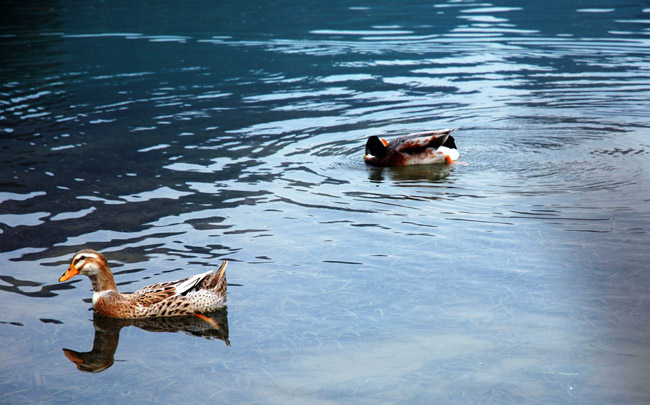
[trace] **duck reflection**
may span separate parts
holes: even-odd
[[[223,340],[227,346],[230,346],[228,329],[227,308],[225,307],[219,310],[203,315],[192,316],[140,319],[121,319],[107,317],[95,314],[93,320],[95,331],[93,346],[91,352],[79,352],[64,348],[63,352],[67,358],[77,365],[78,370],[85,372],[98,373],[110,368],[114,362],[114,357],[118,344],[121,329],[128,326],[135,326],[144,330],[154,332],[183,332],[193,336]]]
[[[388,179],[395,181],[418,181],[439,182],[445,179],[451,172],[451,165],[447,164],[432,164],[430,165],[414,165],[391,167],[367,167],[369,180],[375,182],[382,182]]]

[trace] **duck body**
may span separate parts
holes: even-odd
[[[211,271],[176,281],[155,284],[144,287],[132,293],[122,293],[118,290],[106,259],[102,254],[90,249],[85,249],[75,254],[70,265],[65,273],[59,278],[59,282],[66,281],[79,273],[90,278],[94,290],[92,299],[93,307],[97,314],[111,317],[132,319],[158,317],[194,315],[198,313],[213,311],[225,305],[227,287],[225,273],[227,261],[223,261],[218,271]]]
[[[364,158],[366,164],[383,167],[425,164],[450,163],[458,159],[459,155],[454,139],[450,134],[457,129],[445,129],[436,131],[420,132],[394,138],[388,142],[375,136],[370,137],[367,142]]]

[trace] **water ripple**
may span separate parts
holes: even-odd
[[[190,356],[180,340],[171,344],[190,364],[157,357],[177,336],[154,337],[135,330],[140,339],[123,339],[121,373],[106,374],[138,400],[144,398],[132,377],[153,375],[152,381],[174,380],[230,402],[285,402],[301,395],[315,400],[392,398],[407,402],[566,402],[567,376],[586,402],[649,402],[642,388],[647,366],[635,361],[647,343],[647,307],[648,173],[649,46],[647,8],[637,5],[577,5],[559,1],[516,5],[451,0],[443,3],[277,4],[272,7],[243,7],[235,2],[172,4],[97,2],[79,7],[10,5],[0,35],[8,56],[0,70],[0,254],[4,320],[7,342],[13,342],[0,367],[17,402],[105,399],[92,385],[76,391],[61,389],[76,370],[59,367],[62,342],[87,333],[88,281],[55,282],[76,250],[92,246],[108,255],[120,287],[132,288],[208,270],[228,258],[229,313],[233,320],[232,347],[226,356],[215,357],[214,346],[192,345]],[[453,126],[461,160],[452,165],[375,168],[363,164],[364,144],[370,135],[384,137]],[[333,373],[313,373],[361,348],[365,360],[330,386],[322,383]],[[375,378],[366,364],[406,364],[398,358],[410,350],[419,359],[405,370],[388,366]],[[613,364],[613,374],[635,378],[600,380],[597,364]],[[449,375],[465,382],[456,393],[444,388]],[[468,357],[484,359],[466,373]],[[396,382],[406,382],[400,392],[385,393]],[[441,389],[422,389],[433,379]],[[267,390],[279,383],[290,390]],[[603,335],[610,351],[601,350]]]

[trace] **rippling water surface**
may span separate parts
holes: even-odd
[[[616,1],[515,3],[450,0],[446,2],[241,2],[196,2],[183,6],[170,2],[95,2],[4,5],[1,19],[0,114],[0,381],[2,402],[171,401],[391,403],[486,402],[579,403],[650,402],[650,267],[647,260],[650,225],[650,8]],[[147,284],[182,278],[228,261],[228,309],[214,315],[220,327],[208,333],[192,319],[178,323],[116,323],[92,317],[90,284],[85,278],[57,283],[75,251],[90,247],[107,255],[121,289],[129,292]],[[461,162],[450,165],[381,169],[365,167],[362,157],[365,138],[455,127]]]

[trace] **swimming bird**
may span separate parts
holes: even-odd
[[[203,320],[202,312],[209,312],[224,306],[226,301],[226,292],[227,288],[225,270],[228,262],[224,260],[217,271],[211,271],[176,281],[155,284],[144,287],[132,293],[120,293],[115,282],[106,258],[101,254],[91,249],[84,249],[75,254],[70,265],[65,273],[59,278],[60,282],[66,281],[78,274],[85,275],[90,278],[94,292],[92,298],[93,307],[96,313],[105,316],[130,319],[188,315],[195,315]]]
[[[365,163],[375,166],[398,166],[422,164],[449,163],[458,159],[459,155],[454,139],[450,134],[457,129],[444,129],[434,131],[420,132],[398,137],[388,141],[372,136],[367,140],[364,158]]]

